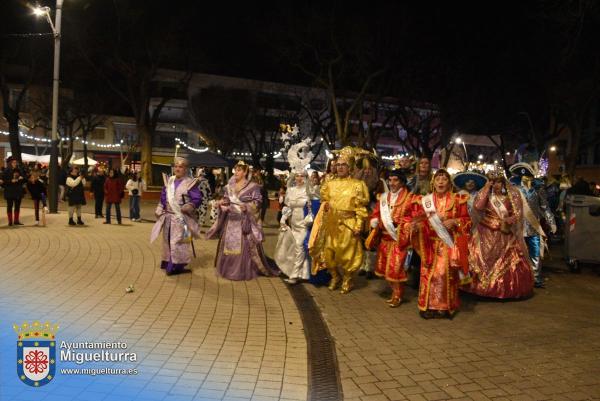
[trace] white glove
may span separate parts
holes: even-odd
[[[377,227],[379,222],[377,218],[372,218],[370,221],[370,226],[371,228],[375,228]]]

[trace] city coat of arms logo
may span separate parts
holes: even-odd
[[[55,335],[59,327],[57,324],[51,324],[47,322],[43,324],[37,321],[32,324],[24,323],[20,326],[15,324],[13,328],[17,334],[18,338],[17,345],[17,373],[20,380],[26,384],[35,387],[43,386],[53,380],[55,376],[56,366],[56,346]]]

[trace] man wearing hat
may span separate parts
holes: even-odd
[[[468,206],[469,213],[472,217],[472,212],[473,204],[475,197],[480,190],[484,187],[488,180],[486,176],[472,171],[464,171],[466,172],[461,172],[454,175],[453,180],[454,186],[459,189],[459,194],[465,194],[469,195]]]
[[[347,293],[352,289],[354,273],[358,270],[363,262],[364,253],[363,246],[360,236],[363,228],[363,224],[368,215],[367,208],[369,201],[369,193],[365,182],[351,177],[355,162],[355,149],[351,147],[345,147],[340,151],[336,164],[336,178],[325,181],[321,188],[322,212],[323,223],[319,232],[311,235],[322,236],[322,241],[316,240],[317,245],[310,253],[318,252],[322,249],[326,267],[332,276],[329,289],[334,291],[342,281],[341,294]],[[311,239],[311,244],[316,242]]]
[[[533,186],[534,170],[529,164],[521,162],[513,165],[508,169],[513,176],[510,181],[518,185],[523,201],[523,213],[525,217],[523,232],[533,267],[536,288],[544,288],[544,281],[541,272],[541,259],[544,249],[546,236],[540,224],[540,219],[545,219],[551,229],[552,234],[556,232],[556,224],[552,213],[548,204],[544,188],[537,189]]]
[[[370,226],[372,230],[365,244],[368,249],[377,248],[377,257],[375,274],[380,277],[384,277],[392,289],[392,297],[386,301],[390,307],[398,307],[401,303],[404,290],[404,284],[407,280],[407,275],[405,269],[405,263],[410,243],[408,232],[410,226],[408,222],[411,213],[412,195],[406,186],[406,177],[403,169],[395,168],[389,172],[389,191],[384,192],[377,203],[370,219]]]

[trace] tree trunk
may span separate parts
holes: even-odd
[[[149,128],[145,125],[138,125],[137,129],[139,136],[141,147],[140,146],[141,158],[141,170],[142,178],[146,183],[151,184],[153,183],[152,178],[152,136]]]
[[[19,164],[23,163],[22,162],[21,151],[20,139],[19,134],[18,117],[17,115],[15,119],[12,115],[10,118],[7,118],[9,125],[9,140],[12,156],[17,159]]]

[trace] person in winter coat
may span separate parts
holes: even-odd
[[[103,224],[111,224],[111,208],[113,204],[115,205],[117,221],[118,225],[122,224],[120,204],[124,194],[124,184],[116,169],[110,169],[106,180],[104,184],[104,189],[106,208],[106,220]]]
[[[93,195],[95,202],[95,218],[103,218],[102,210],[104,199],[104,185],[106,178],[103,168],[99,168],[97,174],[92,178],[91,183],[91,191]]]
[[[13,226],[24,225],[19,221],[20,210],[20,206],[24,193],[23,186],[25,182],[24,174],[22,170],[18,165],[18,160],[10,156],[7,161],[8,166],[5,170],[1,180],[4,188],[4,197],[7,202],[7,211],[9,226]]]
[[[35,217],[35,226],[39,225],[39,217],[40,201],[45,209],[47,196],[46,186],[40,177],[39,172],[36,171],[32,173],[27,181],[26,187],[31,196],[34,203]]]
[[[128,190],[129,194],[130,220],[136,222],[141,222],[140,213],[140,201],[142,194],[142,192],[146,190],[146,184],[141,177],[138,179],[138,174],[134,172],[131,177],[127,182],[125,188]]]
[[[78,167],[74,166],[71,169],[70,173],[66,180],[68,204],[69,204],[69,226],[84,225],[84,223],[81,218],[81,206],[86,204],[84,189],[86,181],[84,177],[84,173],[80,171]],[[77,224],[73,219],[73,217],[75,210],[77,214]]]

